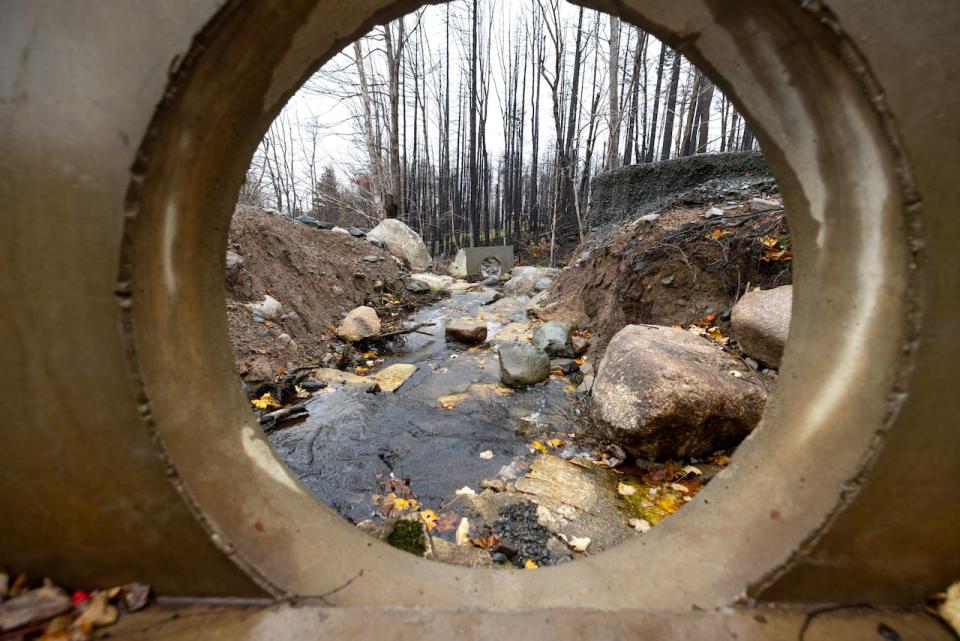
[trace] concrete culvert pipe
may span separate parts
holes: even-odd
[[[730,468],[681,513],[638,540],[567,566],[531,572],[484,572],[432,564],[366,539],[315,499],[274,455],[245,403],[234,369],[223,310],[224,245],[235,196],[255,146],[284,103],[317,66],[366,29],[417,7],[415,2],[386,0],[198,0],[192,3],[5,1],[0,22],[0,198],[5,206],[0,261],[2,385],[7,402],[2,433],[0,565],[73,584],[107,585],[137,578],[172,596],[322,595],[327,605],[529,608],[650,609],[686,612],[742,602],[911,604],[960,576],[958,512],[960,340],[957,335],[960,168],[959,6],[952,2],[829,0],[813,3],[626,0],[583,2],[650,30],[706,70],[749,118],[776,175],[790,213],[796,256],[794,318],[777,397],[768,407],[762,428],[739,449]]]

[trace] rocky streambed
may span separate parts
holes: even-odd
[[[516,295],[504,296],[500,287],[454,283],[448,296],[408,317],[406,325],[420,329],[361,356],[366,362],[354,372],[320,369],[311,372],[300,389],[307,417],[270,430],[267,435],[277,452],[316,496],[365,532],[410,552],[450,563],[473,566],[531,567],[558,563],[601,551],[643,533],[687,503],[728,462],[728,450],[714,451],[706,437],[694,448],[686,440],[685,458],[671,458],[667,449],[656,463],[623,450],[619,442],[629,442],[608,423],[596,425],[589,395],[597,365],[580,356],[588,347],[589,333],[559,324],[559,329],[531,321],[527,314],[534,287],[507,287]],[[527,385],[501,369],[501,359],[518,346],[543,354],[549,364],[542,381]],[[719,366],[738,369],[734,382],[760,376],[717,348],[715,357],[731,359]],[[690,335],[710,351],[710,337]],[[551,359],[542,350],[565,356]],[[537,274],[524,274],[533,283]]]

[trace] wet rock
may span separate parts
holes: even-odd
[[[510,273],[510,279],[504,287],[504,295],[513,297],[528,296],[532,295],[538,291],[534,287],[543,279],[551,279],[555,277],[559,270],[552,268],[542,268],[526,266],[520,266],[513,269]]]
[[[571,357],[575,354],[571,340],[572,324],[561,321],[550,321],[537,327],[533,335],[533,345],[544,351],[550,356],[563,357]]]
[[[613,338],[599,367],[593,389],[593,412],[604,438],[617,443],[631,454],[657,460],[704,455],[736,445],[758,424],[766,398],[765,387],[759,378],[739,360],[727,354],[708,341],[682,329],[664,327],[631,325],[623,329]]]
[[[623,506],[616,490],[618,479],[616,474],[608,470],[587,468],[551,455],[543,455],[535,461],[528,472],[515,482],[516,493],[537,505],[537,521],[555,533],[561,533],[568,537],[586,537],[592,539],[591,551],[599,551],[613,546],[635,535],[627,524],[628,515],[622,512]]]
[[[331,368],[319,368],[313,372],[313,378],[317,381],[328,385],[365,387],[371,385],[371,380],[366,377],[356,375],[352,373]]]
[[[283,312],[283,304],[267,294],[261,302],[248,304],[248,307],[255,317],[267,320],[275,320],[279,319]]]
[[[558,369],[565,375],[579,371],[580,367],[574,359],[568,358],[558,358],[556,359],[551,359],[551,369]]]
[[[590,340],[581,336],[573,336],[571,339],[571,345],[573,350],[574,356],[579,357],[586,353],[590,346]]]
[[[366,235],[368,239],[384,243],[387,250],[393,255],[403,260],[415,271],[422,272],[430,266],[432,259],[420,235],[399,220],[393,219],[386,219]]]
[[[445,336],[448,340],[452,340],[464,343],[481,343],[485,341],[487,337],[487,328],[485,324],[481,323],[465,321],[457,321],[447,324],[445,331]]]
[[[356,238],[366,238],[367,236],[366,232],[363,231],[356,227],[351,227],[346,230],[350,235]]]
[[[509,387],[520,387],[537,384],[547,379],[550,373],[550,361],[546,352],[532,345],[521,343],[510,343],[501,346],[499,350],[499,358],[501,381]]]
[[[296,351],[297,347],[296,343],[289,334],[281,333],[277,338],[278,343],[279,343],[287,349],[292,351]]]
[[[757,290],[746,293],[735,305],[731,314],[732,334],[744,352],[764,365],[773,368],[779,368],[785,343],[788,336],[792,310],[792,286],[789,285],[768,290]]]
[[[417,366],[412,364],[393,364],[367,377],[377,384],[382,391],[387,392],[394,392],[398,389],[416,372]]]
[[[371,263],[375,263],[380,261],[381,259],[380,257],[373,255],[366,255],[368,256],[364,256],[362,260],[365,262]]]
[[[350,311],[337,329],[337,336],[349,342],[356,342],[379,335],[381,328],[381,323],[374,308],[362,306]]]
[[[505,491],[506,487],[506,483],[502,480],[498,479],[486,479],[480,482],[480,488],[485,489],[491,490],[495,492],[501,492]]]

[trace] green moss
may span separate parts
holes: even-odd
[[[398,521],[387,538],[387,543],[395,548],[420,556],[422,556],[426,550],[426,543],[424,539],[423,528],[421,523],[414,521]]]

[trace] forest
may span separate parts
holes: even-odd
[[[371,31],[324,65],[305,85],[273,122],[253,157],[238,199],[241,204],[259,206],[290,216],[309,214],[323,220],[369,228],[386,216],[397,217],[422,234],[433,255],[449,255],[464,246],[536,242],[553,256],[555,247],[575,244],[585,235],[584,212],[590,201],[592,179],[600,172],[694,154],[755,149],[755,137],[731,101],[690,61],[646,32],[614,17],[556,0],[459,0],[436,7],[426,7]]]

